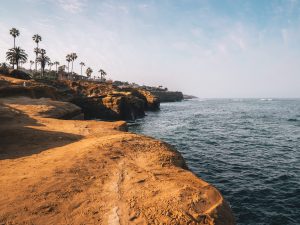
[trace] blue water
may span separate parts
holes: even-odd
[[[200,177],[209,182],[219,189],[231,206],[238,224],[245,225],[276,224],[281,225],[300,224],[300,99],[280,100],[260,99],[234,100],[227,99],[217,100],[211,99],[209,100],[195,100],[161,104],[161,112],[147,112],[148,116],[131,125],[129,129],[134,132],[141,133],[163,140],[175,146],[185,158],[190,169]]]

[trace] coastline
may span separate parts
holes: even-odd
[[[52,100],[48,98],[35,99],[21,96],[1,98],[1,150],[1,165],[0,180],[3,191],[0,201],[0,223],[30,223],[45,224],[72,223],[79,224],[85,222],[104,224],[215,224],[235,224],[230,208],[217,189],[199,178],[187,169],[185,162],[180,153],[167,144],[149,137],[126,132],[127,127],[125,122],[106,122],[89,120],[64,120],[82,117],[80,108],[70,103]]]

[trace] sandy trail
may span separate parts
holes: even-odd
[[[74,110],[72,105],[58,103],[47,99],[13,98],[0,99],[0,199],[0,224],[135,224],[234,224],[234,220],[229,207],[220,194],[214,187],[200,179],[186,169],[185,163],[180,154],[167,144],[151,138],[121,131],[125,127],[123,122],[108,122],[63,120],[55,119],[65,112]]]

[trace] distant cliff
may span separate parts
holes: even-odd
[[[198,97],[192,95],[188,95],[184,94],[183,96],[184,100],[188,100],[198,98]]]
[[[183,94],[182,92],[174,91],[176,92],[170,91],[151,91],[152,94],[156,96],[160,99],[160,102],[171,102],[182,101],[183,99]]]

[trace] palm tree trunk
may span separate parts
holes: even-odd
[[[71,72],[73,75],[73,61],[71,62],[72,64]]]
[[[37,74],[37,62],[38,52],[36,52],[36,56],[35,65],[35,70]],[[38,42],[37,44],[37,51],[38,49]]]
[[[37,74],[37,61],[38,53],[36,53],[35,66],[35,71]]]
[[[81,67],[81,77],[82,75],[82,65]]]
[[[68,61],[68,79],[70,79],[69,68],[70,61],[69,63]]]
[[[15,36],[14,38],[14,50],[15,48]],[[13,62],[13,68],[14,70],[14,66],[15,64],[13,60]]]

